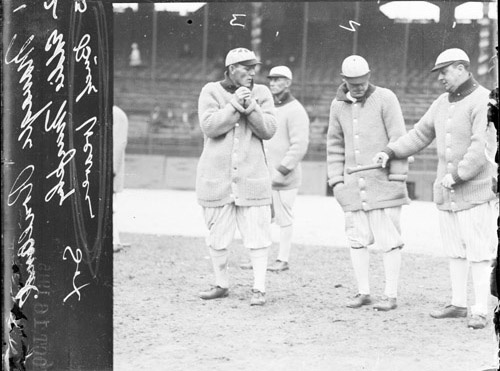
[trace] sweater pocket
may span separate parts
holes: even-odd
[[[257,200],[271,198],[271,183],[269,177],[264,177],[260,178],[246,178],[246,198],[250,200]],[[241,196],[245,196],[244,194]]]
[[[222,200],[225,196],[229,194],[228,187],[224,187],[222,180],[219,178],[215,178],[211,179],[203,177],[200,177],[197,184],[198,198],[205,201],[217,201]]]
[[[390,201],[402,199],[407,197],[406,183],[401,181],[394,181],[384,180],[376,178],[367,178],[367,189],[371,190],[375,193],[375,197],[376,201]]]
[[[489,178],[483,179],[465,182],[464,184],[460,185],[459,191],[462,195],[463,199],[468,202],[475,203],[482,203],[489,200],[493,198],[492,186],[491,182]]]

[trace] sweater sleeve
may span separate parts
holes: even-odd
[[[210,138],[214,138],[227,133],[234,128],[235,124],[240,120],[240,114],[230,102],[221,107],[219,102],[216,97],[216,93],[214,87],[208,83],[201,91],[198,103],[198,110],[200,126],[203,133]]]
[[[424,115],[407,134],[401,137],[394,142],[388,144],[388,152],[391,153],[391,157],[398,158],[406,158],[418,152],[429,145],[436,137],[434,123],[434,112],[439,101],[444,96],[442,96],[434,101],[431,106]]]
[[[267,87],[263,86],[259,86],[258,94],[257,98],[258,102],[250,105],[247,109],[247,121],[252,132],[259,138],[263,140],[268,140],[275,134],[277,126],[276,115],[276,111],[271,93]]]
[[[406,131],[404,119],[400,104],[395,94],[391,90],[387,90],[387,95],[383,102],[383,118],[387,133],[389,143],[394,142],[401,137],[406,134]],[[406,181],[408,170],[408,161],[405,157],[401,159],[395,159],[390,162],[389,173],[389,180],[402,181]]]
[[[344,181],[345,150],[344,134],[336,113],[337,105],[341,104],[334,100],[331,105],[330,110],[329,124],[327,134],[327,143],[326,147],[327,153],[327,162],[328,184],[331,186]]]
[[[289,173],[292,170],[301,162],[307,151],[309,142],[309,128],[310,122],[306,111],[296,100],[293,105],[293,109],[287,114],[287,127],[289,135],[290,145],[285,155],[280,163],[280,167],[286,168]]]
[[[453,178],[457,184],[469,180],[474,177],[480,172],[487,161],[487,158],[485,153],[486,145],[488,139],[487,134],[495,134],[491,131],[487,130],[487,98],[485,97],[484,101],[481,100],[477,101],[472,109],[471,117],[472,129],[472,134],[470,144],[466,152],[463,157],[458,163],[457,169],[452,174]]]

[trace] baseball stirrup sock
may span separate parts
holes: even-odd
[[[267,266],[268,258],[268,248],[253,249],[250,249],[250,255],[252,263],[253,268],[254,282],[253,288],[262,292],[265,292],[265,283]]]
[[[455,306],[462,307],[467,307],[467,287],[468,267],[468,263],[466,259],[458,258],[451,258],[449,263],[450,275],[452,291],[452,297],[451,304]]]
[[[391,298],[396,298],[397,296],[399,275],[400,271],[401,263],[401,248],[395,248],[383,254],[383,259],[385,274],[386,283],[385,284],[385,295]]]
[[[229,256],[228,249],[216,250],[210,247],[209,246],[209,250],[215,275],[215,284],[223,288],[229,288],[228,270],[227,272],[228,254]]]
[[[357,280],[359,293],[366,295],[370,294],[369,277],[369,253],[366,247],[360,248],[350,248],[351,259],[356,279]]]
[[[476,314],[486,316],[488,312],[488,302],[490,295],[490,276],[492,267],[490,261],[485,261],[481,262],[471,262],[471,270],[473,282],[474,291],[475,295],[475,305],[472,306],[471,309],[472,314]]]
[[[282,227],[280,229],[280,245],[278,257],[277,259],[281,261],[288,262],[289,260],[290,253],[291,247],[291,242],[293,230],[293,225],[288,225],[290,226]]]

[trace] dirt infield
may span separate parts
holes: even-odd
[[[224,300],[202,301],[197,296],[198,291],[208,288],[212,281],[212,270],[204,242],[201,238],[122,234],[122,240],[132,244],[114,256],[114,354],[115,370],[318,370],[353,371],[361,370],[384,371],[408,370],[423,371],[478,371],[494,365],[496,345],[492,324],[482,330],[467,329],[465,319],[437,320],[430,318],[427,313],[450,300],[447,260],[443,258],[404,253],[400,286],[399,309],[388,313],[376,312],[370,307],[355,309],[345,308],[345,303],[356,291],[347,248],[293,245],[291,271],[267,274],[267,304],[263,307],[249,307],[252,272],[238,269],[238,263],[248,260],[248,253],[237,241],[230,255],[230,296]],[[381,252],[372,251],[370,261],[372,292],[375,297],[382,295],[384,278]],[[277,247],[272,247],[271,258],[276,257]],[[473,300],[472,288],[469,287],[469,303]]]

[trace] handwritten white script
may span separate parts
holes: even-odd
[[[88,124],[91,124],[87,129],[84,134],[86,142],[83,148],[84,152],[88,154],[87,158],[85,162],[86,167],[85,172],[85,179],[82,183],[82,185],[86,190],[85,200],[87,201],[91,218],[94,218],[95,216],[93,212],[91,200],[89,196],[89,190],[90,186],[89,177],[90,172],[93,165],[93,147],[89,140],[94,133],[92,130],[95,125],[97,121],[97,117],[92,117],[76,129],[76,131],[79,131]]]
[[[92,50],[88,44],[90,40],[89,34],[85,34],[81,39],[78,46],[73,49],[76,53],[76,61],[79,62],[83,59],[87,73],[86,80],[86,86],[76,98],[76,102],[79,102],[82,97],[85,93],[90,94],[98,91],[96,87],[92,84],[92,73],[90,63],[90,58]],[[94,63],[97,64],[95,57],[94,59]]]
[[[91,283],[87,283],[78,287],[75,282],[77,277],[79,276],[81,272],[79,270],[79,265],[82,260],[82,252],[80,249],[76,249],[76,254],[72,251],[70,246],[67,246],[64,251],[63,254],[63,260],[66,260],[66,252],[70,251],[69,252],[73,260],[76,264],[76,268],[73,277],[72,283],[73,287],[73,291],[68,294],[63,300],[63,302],[66,302],[73,294],[77,294],[78,296],[78,300],[79,302],[81,298],[80,289],[81,289],[89,285]]]

